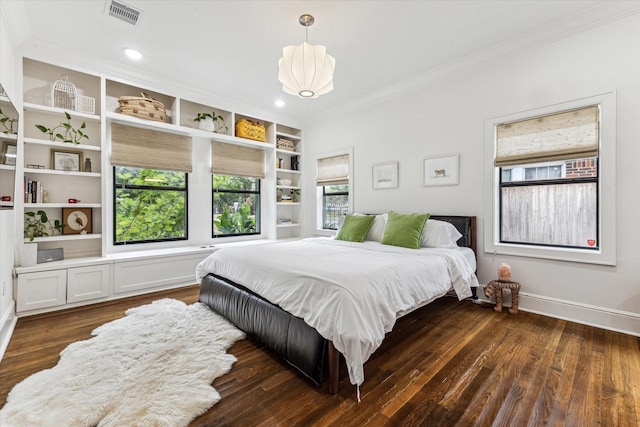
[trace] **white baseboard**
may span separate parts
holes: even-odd
[[[519,310],[538,314],[614,331],[640,337],[640,314],[606,308],[538,295],[519,292]],[[478,297],[479,301],[496,303],[484,297],[483,287],[478,287]],[[504,292],[504,306],[508,308],[511,304],[511,297],[510,292]]]
[[[17,321],[17,317],[15,315],[15,309],[13,300],[11,304],[7,309],[5,313],[0,320],[0,361],[1,361],[7,348],[15,327]]]

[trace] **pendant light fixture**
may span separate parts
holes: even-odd
[[[308,27],[314,24],[314,17],[305,13],[299,19],[300,24],[306,28],[305,42],[299,45],[287,46],[283,48],[283,56],[279,61],[279,80],[282,84],[284,92],[304,98],[316,98],[333,90],[333,74],[335,66],[335,59],[327,54],[326,47],[322,45],[312,45],[308,43]]]

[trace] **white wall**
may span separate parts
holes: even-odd
[[[0,214],[0,360],[4,352],[15,324],[12,277],[14,258],[14,227],[15,216],[13,210],[2,210]],[[7,93],[15,101],[14,68],[14,51],[5,20],[5,15],[0,13],[0,82]]]
[[[514,279],[522,283],[520,308],[640,335],[640,266],[638,262],[636,237],[640,232],[637,214],[640,208],[637,186],[640,178],[640,15],[636,15],[542,46],[532,47],[513,54],[487,60],[437,79],[417,90],[352,112],[337,114],[318,122],[305,125],[305,171],[314,171],[314,159],[320,154],[354,146],[354,210],[362,212],[382,212],[392,209],[405,212],[426,211],[436,214],[478,215],[478,276],[482,284],[495,278],[498,264],[508,262],[512,267]],[[487,118],[550,105],[611,91],[617,92],[617,125],[616,218],[603,218],[617,223],[617,265],[613,267],[508,256],[496,256],[482,252],[484,212],[484,183],[491,168],[483,164],[483,125]],[[422,158],[450,153],[460,153],[460,184],[456,186],[422,187]],[[371,167],[374,163],[399,160],[399,188],[392,190],[372,190]],[[314,232],[314,221],[306,221],[304,232],[308,236]],[[306,206],[305,218],[313,218],[315,206]],[[313,191],[313,176],[308,176],[306,191]],[[336,79],[335,90],[340,90],[340,82]]]

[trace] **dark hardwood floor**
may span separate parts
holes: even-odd
[[[251,338],[240,341],[229,349],[239,359],[230,373],[213,381],[223,400],[193,421],[191,426],[355,426],[366,425],[379,426],[414,425],[437,426],[636,426],[640,424],[640,345],[636,337],[523,312],[516,315],[499,313],[468,301],[460,302],[447,297],[400,319],[381,347],[365,365],[365,382],[361,388],[362,401],[358,403],[343,366],[341,373],[339,394],[333,396],[314,386]],[[15,384],[31,374],[56,364],[60,352],[71,342],[88,338],[95,327],[124,315],[126,309],[166,296],[192,303],[197,301],[198,286],[184,288],[20,319],[0,367],[0,402],[4,405],[8,393]]]

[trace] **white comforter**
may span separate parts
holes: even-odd
[[[458,249],[442,249],[424,248],[417,250],[385,245],[375,242],[354,243],[325,238],[311,238],[298,241],[218,249],[196,267],[197,282],[211,272],[243,285],[294,315],[302,318],[325,338],[332,341],[336,349],[345,356],[351,384],[360,385],[364,379],[364,363],[381,344],[385,334],[392,329],[398,316],[444,295],[453,286],[459,299],[471,296],[470,286],[477,286],[478,282],[473,270]]]

